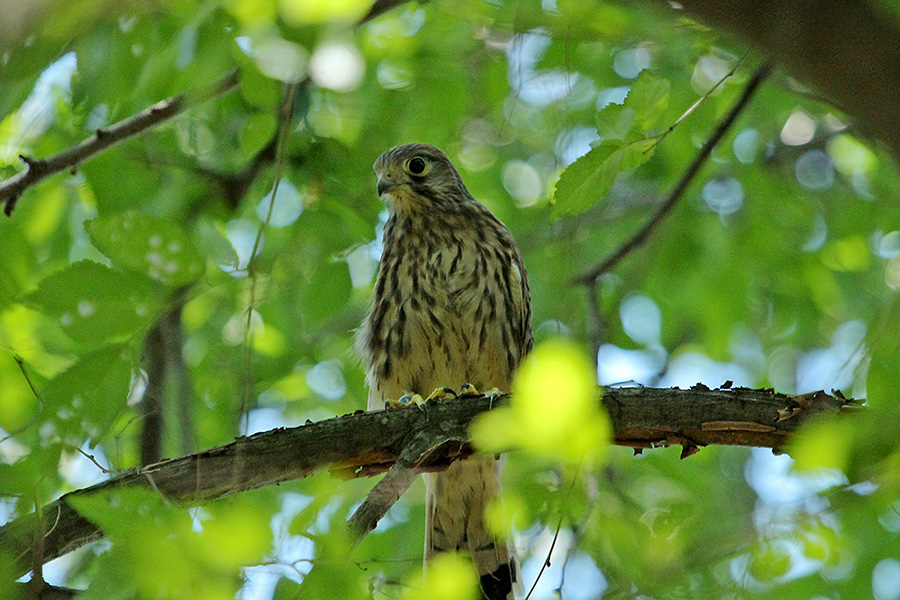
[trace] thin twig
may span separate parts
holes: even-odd
[[[91,461],[102,473],[107,474],[112,474],[113,471],[100,465],[94,456],[86,452],[80,448],[77,448],[78,452]]]
[[[533,584],[524,600],[529,600],[531,597],[541,577],[546,569],[551,564],[550,560],[561,530],[563,520],[563,516],[561,513],[558,522],[550,548],[539,572]],[[571,495],[573,491],[584,462],[583,458],[574,474],[571,482],[563,500],[563,502],[567,501]]]
[[[630,238],[601,262],[570,280],[570,285],[589,285],[601,275],[609,271],[631,252],[645,242],[653,231],[663,220],[680,199],[701,168],[705,164],[717,143],[722,139],[736,119],[746,107],[759,86],[769,74],[772,68],[769,63],[763,63],[751,77],[738,100],[701,148],[698,153],[666,200],[660,205],[650,219]]]
[[[227,75],[206,88],[190,93],[183,93],[157,103],[134,115],[105,128],[97,129],[92,135],[76,145],[48,158],[40,159],[20,155],[21,160],[27,165],[27,169],[5,180],[0,183],[0,203],[4,203],[4,214],[10,216],[19,198],[24,191],[49,176],[65,170],[70,170],[101,152],[162,123],[173,117],[192,105],[223,94],[238,86],[238,72],[234,70]]]
[[[13,359],[16,363],[33,394],[35,398],[40,402],[41,398],[25,368],[23,359],[19,355],[14,355]]]
[[[707,99],[728,79],[732,77],[743,62],[749,53],[749,51],[737,61],[734,66],[691,106],[664,132],[657,137],[654,143],[651,147],[644,151],[644,153],[650,152],[681,124],[687,117]]]
[[[585,283],[587,309],[588,331],[593,352],[595,371],[597,366],[598,353],[604,337],[604,320],[600,309],[598,288],[599,284],[596,280],[589,283]]]
[[[245,427],[249,426],[249,416],[247,408],[251,393],[252,381],[252,347],[253,343],[252,318],[256,303],[257,280],[256,264],[263,235],[270,222],[277,194],[284,171],[286,148],[290,127],[294,114],[294,100],[300,83],[290,83],[285,86],[284,95],[279,111],[279,128],[277,133],[274,178],[269,204],[265,218],[258,229],[247,265],[247,270],[250,281],[250,296],[248,305],[244,344],[245,348],[245,361],[244,390],[241,397],[240,415],[245,421]]]
[[[550,565],[550,558],[552,554],[560,532],[563,518],[560,516],[554,536],[546,558],[533,584],[524,600],[529,600],[531,597],[539,581],[547,567]]]

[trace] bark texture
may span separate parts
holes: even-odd
[[[67,501],[74,496],[109,492],[121,487],[142,486],[153,488],[170,501],[189,506],[201,504],[239,492],[301,478],[326,469],[344,478],[376,475],[388,471],[403,454],[402,468],[419,472],[446,469],[453,461],[472,455],[467,432],[469,424],[479,414],[491,409],[490,397],[448,400],[430,406],[427,413],[414,407],[368,413],[364,411],[292,428],[281,428],[237,439],[226,445],[126,472],[105,482],[66,494],[41,510],[49,526],[38,561],[44,563],[103,537],[103,531],[72,509]],[[858,403],[821,392],[796,396],[778,394],[769,390],[731,389],[711,390],[701,385],[688,390],[648,388],[604,388],[603,403],[612,420],[615,444],[641,449],[682,444],[685,456],[709,444],[752,446],[779,449],[798,427],[815,415],[858,411]],[[36,517],[31,513],[0,527],[0,555],[17,557],[17,574],[24,574],[31,568]],[[363,535],[384,512],[376,507],[367,516],[361,514],[353,524],[354,531]],[[504,405],[510,398],[503,397],[493,401],[495,407]],[[430,441],[427,452],[421,446],[423,438]],[[392,504],[397,492],[384,495]]]

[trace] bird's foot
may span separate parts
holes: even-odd
[[[385,409],[404,408],[413,405],[417,406],[420,410],[424,410],[425,401],[421,395],[408,393],[395,400],[387,400],[385,403]]]
[[[502,391],[495,387],[494,387],[483,392],[479,392],[475,386],[469,383],[465,383],[461,386],[458,397],[465,398],[488,397],[490,398],[492,403],[498,397],[505,395],[505,392]]]
[[[426,403],[430,403],[437,402],[449,399],[455,399],[458,395],[453,389],[446,387],[441,388],[436,388],[425,400]]]
[[[473,384],[469,383],[464,383],[460,388],[459,397],[463,398],[467,398],[480,397],[481,394]]]
[[[498,398],[506,394],[502,391],[495,387],[484,392],[484,395],[490,398],[489,410],[493,408],[493,405],[497,398]]]

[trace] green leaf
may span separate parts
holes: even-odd
[[[658,121],[668,107],[670,85],[668,81],[657,76],[645,69],[639,75],[625,99],[624,106],[634,111],[634,118],[633,127],[643,133],[648,132]]]
[[[173,223],[143,213],[129,212],[123,214],[94,219],[86,223],[86,228],[94,245],[119,267],[140,273],[170,287],[179,287],[196,281],[204,270],[205,262],[189,238]]]
[[[198,249],[213,263],[234,269],[238,268],[239,260],[237,254],[227,236],[222,225],[209,219],[201,219],[196,228],[196,238]]]
[[[35,269],[31,248],[19,229],[8,222],[0,223],[0,266],[0,308],[4,307],[21,295],[33,276]]]
[[[635,113],[633,109],[624,105],[610,104],[597,113],[597,124],[598,132],[602,140],[606,141],[619,140],[625,140],[631,131],[635,121]]]
[[[656,124],[665,112],[668,106],[670,85],[668,81],[660,78],[645,69],[640,74],[628,93],[622,105],[610,104],[603,108],[597,115],[598,132],[603,140],[624,140],[633,141],[645,136]]]
[[[249,157],[253,156],[263,148],[271,141],[276,130],[277,122],[274,116],[268,113],[256,113],[249,118],[246,122],[241,133],[240,140],[241,149],[244,155]]]
[[[604,198],[611,188],[618,174],[644,163],[653,155],[654,141],[650,139],[641,139],[634,142],[604,141],[569,166],[561,175],[555,186],[553,198],[553,217],[575,214],[583,212]]]
[[[352,288],[352,284],[346,263],[327,263],[322,265],[314,272],[306,285],[302,287],[301,296],[302,310],[312,324],[319,324],[343,309],[349,299]]]
[[[500,408],[481,415],[471,426],[472,440],[478,448],[487,452],[500,452],[516,447],[538,455],[557,459],[565,463],[576,464],[586,456],[601,458],[606,454],[611,428],[608,415],[600,409],[595,372],[586,356],[571,342],[561,339],[553,339],[542,343],[524,360],[513,382],[513,395],[509,406]]]
[[[812,422],[804,426],[789,442],[789,453],[794,459],[794,469],[801,471],[813,472],[825,469],[833,469],[845,472],[849,464],[853,445],[853,431],[847,424],[834,419],[824,418]]]
[[[77,446],[81,444],[80,432],[84,432],[95,441],[106,433],[125,406],[130,384],[132,361],[129,352],[119,344],[85,355],[75,364],[52,380],[42,392],[43,399],[55,408],[55,413],[60,422],[63,437]],[[65,435],[71,426],[72,436]]]
[[[897,377],[900,372],[900,299],[894,299],[890,306],[883,311],[879,326],[873,327],[868,335],[867,344],[871,350],[871,359],[866,380],[867,402],[875,409],[882,410],[893,415],[900,413],[900,392],[897,387]]]
[[[119,272],[96,262],[84,260],[76,263],[43,279],[36,290],[24,298],[25,303],[41,311],[59,323],[62,328],[74,341],[84,344],[93,344],[110,341],[136,333],[146,328],[154,317],[159,303],[159,298],[151,282],[143,277]]]

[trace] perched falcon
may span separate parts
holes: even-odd
[[[362,326],[357,344],[367,363],[368,409],[382,409],[386,402],[410,393],[427,396],[437,388],[457,388],[467,382],[479,390],[495,388],[508,392],[516,367],[533,346],[530,294],[524,264],[510,231],[469,193],[453,164],[441,150],[426,144],[403,144],[385,152],[374,162],[378,194],[388,207],[390,213],[384,231],[384,249],[376,284],[372,309]],[[484,522],[484,508],[499,491],[499,463],[491,457],[479,456],[456,462],[445,472],[426,475],[427,489],[425,551],[426,561],[438,552],[456,550],[470,554],[478,570],[485,600],[509,599],[519,574],[510,541],[494,537]]]

